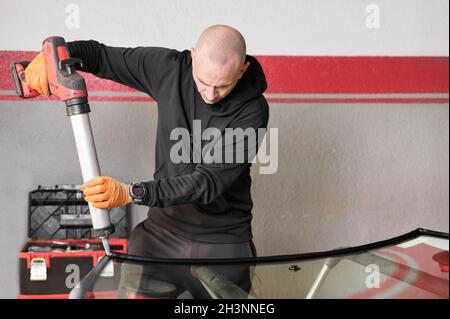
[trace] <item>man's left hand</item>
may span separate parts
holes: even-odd
[[[81,191],[83,191],[86,201],[92,203],[93,206],[97,208],[110,208],[127,205],[131,202],[131,198],[128,191],[129,186],[114,179],[110,177],[106,176],[99,176],[81,185]]]

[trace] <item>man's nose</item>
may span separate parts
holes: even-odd
[[[205,93],[206,97],[210,100],[214,100],[216,96],[216,90],[213,88],[207,88],[205,91]]]

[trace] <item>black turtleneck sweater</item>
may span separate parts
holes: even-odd
[[[171,140],[170,135],[174,128],[184,128],[193,136],[193,120],[201,120],[201,130],[208,128],[218,128],[223,135],[225,128],[259,129],[267,127],[269,111],[263,93],[267,87],[265,77],[261,66],[255,58],[247,55],[250,66],[234,88],[226,97],[215,104],[206,104],[200,96],[193,78],[191,54],[188,50],[180,51],[157,47],[146,47],[128,48],[110,47],[92,40],[71,42],[67,43],[71,56],[82,59],[84,67],[79,69],[94,74],[101,78],[112,80],[146,93],[156,101],[158,106],[158,122],[155,155],[155,165],[154,180],[146,182],[147,195],[143,204],[150,207],[146,223],[153,223],[173,232],[193,240],[212,243],[231,243],[249,241],[252,237],[251,225],[252,213],[250,162],[239,163],[236,159],[233,163],[208,163],[203,160],[174,164],[170,157],[171,147],[181,139]],[[191,160],[193,152],[191,143]],[[247,152],[248,144],[244,143]],[[203,145],[209,141],[201,141]]]

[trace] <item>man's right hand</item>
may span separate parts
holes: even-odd
[[[25,70],[25,76],[27,85],[39,92],[41,95],[48,96],[50,95],[50,93],[45,62],[43,52],[41,52],[32,60]]]

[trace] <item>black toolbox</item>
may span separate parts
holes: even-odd
[[[24,299],[67,298],[70,291],[98,262],[105,255],[101,240],[90,237],[92,227],[88,205],[84,200],[78,185],[56,185],[52,187],[39,187],[29,193],[28,232],[29,241],[24,246],[19,254],[20,292],[18,298]],[[115,227],[115,231],[110,238],[111,250],[126,253],[127,248],[128,226],[127,206],[110,209],[111,220]],[[106,267],[96,288],[96,298],[112,298],[116,296],[120,272],[120,265],[112,263]]]

